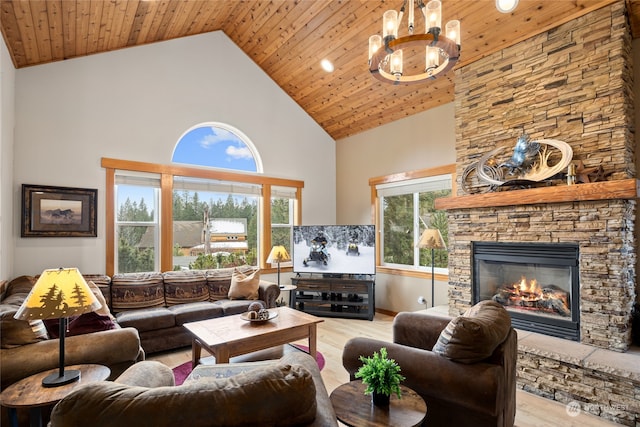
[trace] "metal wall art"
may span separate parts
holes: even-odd
[[[467,193],[479,193],[493,191],[506,185],[515,186],[526,186],[546,180],[566,170],[572,160],[573,154],[572,148],[565,142],[553,139],[531,140],[528,135],[524,134],[517,139],[512,152],[508,151],[508,146],[497,147],[481,157],[479,161],[467,167],[463,173],[462,180],[462,188]]]

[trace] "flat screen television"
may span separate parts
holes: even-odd
[[[374,225],[310,225],[310,226],[293,226],[293,244],[292,257],[294,273],[321,273],[327,275],[375,275],[375,242],[376,234]],[[326,242],[323,247],[322,242]]]

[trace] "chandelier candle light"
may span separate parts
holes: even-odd
[[[432,0],[425,6],[422,0],[417,0],[417,6],[423,15],[425,24],[425,32],[421,34],[414,34],[415,24],[414,14],[415,0],[405,0],[399,12],[392,10],[386,11],[383,15],[383,35],[372,35],[369,39],[369,70],[374,77],[381,81],[394,84],[403,83],[418,83],[428,79],[435,79],[438,74],[444,73],[453,67],[458,59],[460,51],[460,22],[456,20],[448,21],[445,27],[445,35],[441,35],[441,2],[437,0]],[[425,66],[423,72],[409,75],[403,72],[403,51],[409,54],[421,48],[425,56]],[[398,37],[398,30],[408,2],[408,36]]]
[[[59,326],[59,372],[45,377],[42,382],[43,387],[58,387],[79,380],[80,376],[80,370],[65,370],[65,337],[67,321],[69,317],[95,311],[102,306],[77,268],[61,268],[45,270],[40,276],[22,305],[14,316],[15,319],[29,321],[45,319],[60,319]]]
[[[280,284],[280,263],[285,262],[292,261],[285,247],[283,246],[274,246],[271,251],[266,261],[268,263],[272,263],[277,262],[277,282],[279,287],[282,288],[284,287]]]

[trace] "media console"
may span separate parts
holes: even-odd
[[[373,320],[375,312],[375,280],[338,277],[295,277],[291,279],[293,285],[297,287],[296,291],[291,293],[291,307],[318,316],[350,318],[357,318]]]

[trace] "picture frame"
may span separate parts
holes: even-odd
[[[97,237],[97,189],[91,189],[22,184],[22,195],[21,237]]]

